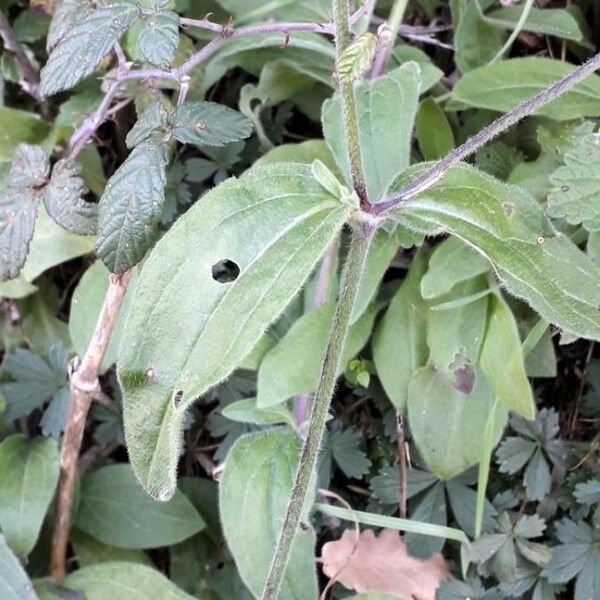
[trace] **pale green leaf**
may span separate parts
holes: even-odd
[[[153,564],[149,555],[144,551],[140,549],[127,549],[106,545],[101,542],[77,529],[72,529],[69,536],[69,541],[73,548],[74,555],[76,556],[79,567],[82,568],[100,563],[115,562],[129,562],[143,564],[151,567]]]
[[[438,478],[447,480],[478,463],[482,453],[484,431],[488,416],[494,404],[494,393],[488,380],[480,369],[474,368],[474,384],[470,393],[464,393],[458,389],[459,381],[453,381],[454,377],[437,371],[429,365],[417,371],[410,384],[408,395],[408,413],[410,426],[416,444],[428,467]],[[502,433],[506,422],[506,412],[502,418],[496,418],[494,438],[496,444]]]
[[[174,544],[190,537],[204,528],[204,522],[191,503],[180,491],[176,490],[172,499],[165,503],[158,502],[150,498],[138,484],[128,464],[116,464],[96,470],[82,480],[79,503],[75,521],[77,528],[106,544],[122,548],[132,549],[153,548]]]
[[[17,144],[22,143],[29,143],[34,144],[42,142],[49,132],[50,128],[49,124],[43,120],[36,114],[4,106],[0,106],[0,162],[9,162],[12,158]]]
[[[179,15],[171,11],[162,11],[154,14],[145,15],[141,22],[141,25],[138,36],[138,49],[142,56],[150,63],[164,69],[168,67],[173,61],[175,57],[179,40]]]
[[[0,597],[4,600],[38,600],[32,584],[21,564],[11,551],[6,543],[4,536],[0,535]]]
[[[108,562],[86,567],[76,571],[67,577],[64,583],[65,587],[84,593],[86,600],[106,600],[111,598],[121,600],[186,600],[193,600],[194,597],[189,595],[180,589],[156,569],[140,564],[129,562]]]
[[[135,472],[146,489],[157,497],[168,498],[174,487],[176,465],[181,444],[181,425],[186,411],[195,399],[227,376],[252,349],[270,323],[274,321],[295,295],[341,227],[351,209],[330,196],[312,177],[310,165],[276,163],[250,170],[238,179],[229,180],[208,193],[181,218],[160,241],[146,262],[136,290],[121,347],[119,372],[124,394],[125,429],[130,456]],[[239,272],[234,282],[222,283],[214,278],[222,265]]]
[[[236,401],[229,404],[221,410],[221,414],[229,419],[237,422],[254,424],[259,425],[286,423],[293,426],[294,422],[293,415],[286,405],[280,404],[264,408],[258,407],[255,397]]]
[[[565,165],[559,167],[550,177],[550,181],[553,186],[548,196],[548,212],[550,216],[557,218],[563,218],[570,224],[582,224],[589,231],[600,231],[600,175],[598,171],[600,167],[600,133],[590,133],[583,136],[575,138],[572,145],[564,156]]]
[[[574,70],[574,66],[559,60],[536,57],[527,57],[501,61],[474,70],[464,75],[453,89],[453,99],[470,106],[505,112],[549,86]],[[555,100],[538,110],[536,114],[558,120],[570,120],[579,118],[600,116],[600,77],[594,74],[575,86]]]
[[[421,280],[421,293],[425,299],[437,298],[450,292],[457,284],[476,277],[489,271],[490,267],[486,260],[459,239],[451,236],[437,246],[431,256],[428,268]]]
[[[537,202],[523,190],[497,181],[463,164],[450,170],[440,184],[403,204],[403,211],[398,213],[407,225],[431,234],[443,231],[450,232],[477,249],[491,262],[504,285],[514,295],[527,301],[541,316],[565,329],[582,337],[600,339],[600,268],[565,236],[555,230]]]
[[[432,88],[441,80],[444,75],[443,71],[433,64],[431,57],[422,50],[412,45],[404,44],[400,44],[395,47],[391,56],[390,65],[400,66],[400,65],[410,61],[415,62],[419,65],[421,72],[421,78],[420,93],[423,94]]]
[[[436,102],[432,98],[428,98],[420,103],[415,122],[417,139],[422,156],[426,160],[436,160],[443,157],[454,148],[455,144],[453,131],[447,118],[444,112]]]
[[[500,402],[508,409],[527,419],[533,419],[535,415],[535,403],[530,385],[526,375],[520,337],[514,317],[510,309],[499,294],[495,294],[490,297],[490,310],[489,319],[481,354],[481,368],[490,381]]]
[[[28,555],[36,544],[46,513],[53,498],[59,474],[58,450],[56,440],[40,437],[28,439],[21,435],[13,435],[4,439],[0,446],[0,479],[3,483],[0,487],[0,527],[8,544],[17,555],[24,557]]]
[[[37,196],[30,188],[7,188],[0,193],[0,282],[12,279],[18,276],[26,260],[34,230],[34,226],[38,209]]]
[[[75,352],[78,356],[82,357],[86,351],[97,321],[109,283],[110,274],[101,261],[96,261],[83,275],[74,291],[71,301],[69,317],[69,331]],[[117,359],[120,340],[137,280],[137,270],[134,270],[124,299],[110,337],[100,368],[100,372],[105,372]]]
[[[258,371],[257,407],[270,407],[302,393],[315,392],[318,382],[323,358],[335,310],[335,305],[328,305],[304,315],[294,323],[283,338],[265,356]],[[348,363],[364,346],[370,334],[377,309],[366,310],[364,315],[350,328],[340,364],[340,374]]]
[[[408,62],[384,76],[374,80],[364,81],[356,86],[357,112],[360,142],[368,196],[372,203],[380,200],[396,174],[409,165],[412,133],[417,106],[420,82],[420,69],[416,63]],[[325,139],[333,154],[340,170],[344,173],[347,185],[351,183],[349,160],[343,133],[342,115],[339,96],[335,96],[323,105],[323,128]],[[396,110],[396,106],[402,106],[401,113]]]
[[[377,328],[372,341],[373,357],[378,376],[387,395],[396,409],[403,410],[407,403],[408,386],[415,371],[425,365],[428,355],[426,331],[427,307],[420,294],[421,279],[427,267],[427,255],[421,251],[413,262],[407,276],[396,293],[386,313]]]
[[[181,143],[211,146],[222,146],[248,137],[252,131],[252,125],[250,120],[240,113],[223,105],[211,102],[188,102],[177,107],[174,114],[171,118],[173,136]]]
[[[93,72],[100,62],[110,51],[114,45],[132,24],[138,13],[138,5],[128,2],[117,2],[91,12],[71,27],[56,44],[41,72],[41,92],[47,96],[72,87]]]
[[[162,145],[150,138],[134,148],[126,160],[109,180],[99,203],[98,238],[96,245],[97,254],[112,273],[120,273],[132,267],[141,260],[157,238],[162,208],[165,200],[166,174],[166,151]]]
[[[81,176],[81,168],[77,163],[67,160],[59,160],[53,167],[51,179],[44,189],[43,201],[48,215],[59,225],[68,231],[80,235],[92,235],[96,233],[98,209],[98,205],[87,201],[83,198],[88,190]]]
[[[294,434],[273,430],[266,433],[251,434],[240,438],[230,451],[226,461],[219,488],[221,521],[226,540],[244,582],[255,596],[259,598],[267,574],[291,490],[299,458],[299,441]],[[285,600],[316,598],[318,594],[314,556],[316,539],[312,527],[308,524],[297,531],[292,547],[289,566],[285,574],[279,598]],[[313,493],[307,499],[306,508],[311,506]]]

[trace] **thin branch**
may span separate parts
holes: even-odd
[[[518,122],[559,97],[600,68],[600,52],[591,59],[549,87],[543,90],[531,98],[524,101],[470,138],[463,144],[455,149],[410,183],[381,202],[374,205],[371,212],[381,216],[388,214],[402,203],[420,193],[428,189],[440,181],[449,169],[471,155],[480,148]]]
[[[289,560],[292,546],[299,524],[323,436],[343,351],[349,327],[352,310],[367,252],[375,229],[368,223],[358,223],[354,233],[345,266],[342,287],[322,365],[320,378],[314,401],[306,439],[303,445],[298,468],[286,512],[262,595],[262,600],[276,600],[282,583]]]
[[[60,476],[56,504],[55,522],[52,543],[50,573],[55,582],[62,582],[66,573],[66,557],[71,520],[71,512],[79,455],[88,412],[92,401],[99,391],[98,375],[100,366],[110,339],[130,277],[130,271],[119,275],[111,275],[109,284],[96,326],[86,352],[78,366],[71,375],[69,414],[61,445],[60,460]]]
[[[37,100],[41,102],[41,97],[39,93],[39,82],[40,84],[39,72],[35,65],[30,61],[23,48],[16,38],[8,20],[2,11],[0,11],[0,37],[2,38],[5,52],[13,56],[19,67],[22,73],[23,77],[19,83],[23,90]]]
[[[405,13],[408,4],[408,0],[395,0],[389,18],[389,27],[392,34],[390,43],[384,45],[376,55],[372,71],[372,78],[375,79],[379,77],[384,73],[394,45],[394,41],[397,35]]]

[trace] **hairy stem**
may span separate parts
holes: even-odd
[[[600,52],[591,59],[552,85],[529,99],[524,101],[470,138],[406,186],[374,206],[372,212],[379,215],[385,215],[397,207],[403,202],[428,189],[440,181],[447,171],[452,167],[468,157],[490,141],[524,118],[562,95],[600,68]]]
[[[110,275],[110,283],[98,319],[97,323],[85,355],[71,376],[69,413],[61,445],[60,460],[60,476],[56,504],[55,523],[52,541],[50,573],[54,581],[61,582],[66,575],[66,557],[71,520],[71,511],[77,471],[77,466],[87,415],[94,396],[99,391],[98,372],[111,336],[130,277],[130,271],[119,275]]]
[[[322,365],[320,378],[314,401],[306,439],[303,445],[299,464],[283,524],[280,532],[272,561],[262,594],[262,600],[276,600],[283,580],[310,483],[315,467],[319,450],[324,433],[331,399],[333,395],[349,326],[353,306],[368,248],[374,232],[372,225],[364,223],[358,223],[354,232],[345,265],[342,287]]]
[[[352,80],[344,77],[338,77],[340,98],[345,139],[348,153],[353,186],[360,200],[361,206],[366,211],[370,211],[370,205],[367,196],[361,153],[355,94]],[[350,42],[350,28],[348,6],[348,0],[333,0],[335,32],[336,53],[338,60]]]

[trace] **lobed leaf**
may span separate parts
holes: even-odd
[[[310,166],[283,162],[252,169],[238,179],[231,179],[209,192],[183,216],[159,242],[144,266],[131,307],[121,347],[119,373],[124,395],[125,430],[132,465],[144,488],[155,497],[167,499],[173,492],[181,440],[182,419],[193,401],[227,376],[253,348],[269,324],[273,322],[295,295],[341,227],[352,209],[329,195],[313,178]],[[229,283],[222,279],[218,269],[229,268]]]
[[[134,148],[126,160],[109,180],[99,203],[98,238],[96,244],[96,252],[110,271],[114,273],[121,273],[138,263],[157,238],[161,212],[165,199],[167,153],[163,145],[154,139],[149,139]]]
[[[92,73],[101,61],[110,51],[114,45],[133,23],[138,14],[138,7],[134,3],[124,1],[112,3],[108,6],[92,11],[67,30],[53,48],[48,59],[40,74],[42,95],[48,96],[70,88]],[[77,12],[74,18],[81,18]]]

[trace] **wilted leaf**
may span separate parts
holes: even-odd
[[[156,240],[162,207],[165,200],[166,172],[166,149],[155,140],[146,140],[134,148],[126,160],[110,179],[99,203],[98,237],[96,245],[97,254],[112,273],[120,273],[137,264]]]
[[[185,412],[195,399],[228,375],[254,347],[269,324],[274,321],[297,292],[346,219],[350,208],[328,194],[312,177],[310,165],[278,163],[252,169],[236,180],[229,180],[208,193],[181,218],[160,241],[145,264],[134,297],[121,346],[119,372],[124,394],[125,429],[132,466],[144,487],[156,497],[168,498],[174,487],[176,463],[181,443],[181,427]]]
[[[449,578],[449,573],[443,558],[438,554],[425,561],[410,556],[398,532],[394,530],[384,529],[376,537],[372,530],[363,530],[358,538],[353,530],[347,529],[339,540],[327,543],[323,546],[321,558],[323,571],[328,577],[357,592],[367,592],[388,593],[403,598],[414,598],[418,600],[435,600],[437,589],[442,581]]]
[[[175,56],[179,40],[179,15],[170,11],[163,11],[153,14],[145,15],[141,22],[141,25],[138,36],[138,48],[142,56],[150,63],[159,67],[164,68],[168,67],[172,62]]]

